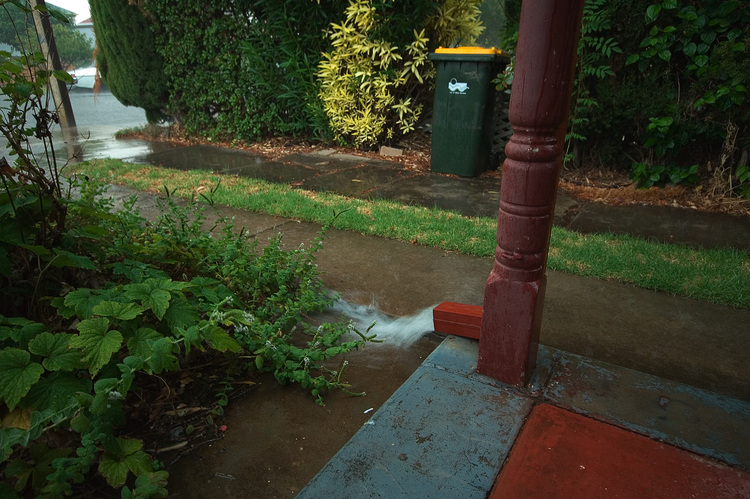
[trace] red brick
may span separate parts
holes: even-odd
[[[478,339],[481,327],[482,313],[482,307],[473,305],[462,304],[451,302],[444,302],[433,309],[434,328],[436,332],[471,338]]]

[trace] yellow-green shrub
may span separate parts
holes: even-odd
[[[395,2],[379,2],[377,7],[372,0],[351,0],[341,24],[332,23],[329,33],[332,49],[324,54],[317,74],[320,84],[320,96],[332,130],[339,140],[350,141],[358,147],[370,147],[384,140],[390,140],[413,130],[429,97],[429,85],[434,75],[434,69],[427,57],[428,52],[439,44],[448,45],[463,41],[471,42],[483,30],[479,21],[479,0],[446,0],[436,8],[416,5],[427,3],[416,1],[396,12]],[[403,34],[407,21],[410,28],[408,37]],[[409,12],[423,15],[407,16]]]
[[[439,46],[448,46],[461,41],[474,41],[481,34],[484,29],[479,20],[481,14],[480,10],[481,0],[446,0],[438,7],[437,12],[429,21],[429,25],[435,34],[435,40]]]

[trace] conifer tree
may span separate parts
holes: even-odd
[[[155,48],[155,41],[150,22],[136,5],[132,5],[126,0],[90,0],[90,6],[97,43],[97,65],[104,82],[118,100],[125,105],[143,108],[150,123],[166,120],[166,109],[169,95],[163,60]]]

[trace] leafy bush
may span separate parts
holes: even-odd
[[[259,137],[275,126],[275,103],[270,100],[264,110],[259,96],[253,92],[248,73],[243,70],[239,44],[250,28],[250,22],[246,13],[238,9],[237,2],[229,1],[208,3],[199,1],[171,2],[149,2],[148,10],[155,18],[156,48],[165,59],[164,71],[169,80],[169,110],[177,121],[183,124],[188,133],[213,138],[228,138],[247,139]]]
[[[747,164],[743,164],[738,166],[736,170],[737,187],[736,188],[739,194],[744,197],[750,200],[750,168]]]
[[[461,40],[472,41],[481,31],[479,20],[479,2],[450,0],[434,6],[429,2],[374,2],[370,0],[352,0],[340,25],[333,22],[329,35],[332,47],[330,52],[325,52],[317,74],[321,84],[320,96],[335,136],[340,140],[351,140],[357,147],[370,147],[384,140],[392,140],[413,130],[429,97],[425,89],[434,76],[434,70],[427,58],[428,46],[434,49],[438,44],[450,45]]]
[[[39,53],[15,58],[5,51],[0,54],[0,86],[3,95],[0,128],[15,163],[0,161],[0,416],[1,496],[62,497],[90,485],[91,474],[97,471],[109,486],[121,489],[122,497],[165,497],[168,474],[144,449],[142,441],[120,434],[131,403],[145,396],[144,386],[150,378],[191,365],[197,351],[248,359],[243,367],[271,371],[281,383],[296,382],[311,392],[319,404],[326,390],[349,387],[340,379],[345,364],[334,370],[331,358],[361,346],[370,337],[356,331],[349,321],[312,327],[302,319],[334,301],[321,285],[313,259],[324,233],[307,249],[283,250],[280,237],[272,239],[265,247],[226,219],[218,219],[214,235],[205,229],[204,207],[194,202],[182,208],[167,195],[159,219],[148,222],[135,211],[135,197],[126,202],[124,211],[114,212],[100,185],[74,179],[64,185],[53,154],[50,127],[56,116],[45,108],[46,84],[55,76],[71,81],[67,74],[35,70],[43,58]],[[42,138],[51,163],[42,168],[30,150],[29,137]],[[213,413],[220,414],[227,398],[221,392]],[[35,126],[27,126],[26,118],[35,115]]]
[[[681,138],[684,142],[690,136],[686,133],[678,134],[673,131],[674,120],[670,117],[661,118],[651,118],[645,136],[644,146],[653,153],[648,162],[642,162],[634,165],[631,171],[631,178],[642,188],[648,188],[655,185],[662,187],[668,182],[674,184],[694,184],[699,181],[698,172],[698,164],[686,167],[668,163],[670,157],[679,146],[684,145],[678,142]]]
[[[155,20],[156,47],[165,60],[164,70],[170,81],[169,105],[171,113],[185,128],[188,133],[218,140],[256,140],[269,135],[280,134],[327,136],[327,126],[318,101],[314,71],[327,44],[323,33],[330,23],[339,18],[345,4],[344,0],[320,2],[288,0],[280,1],[256,1],[225,0],[213,2],[153,0],[147,3],[146,7]]]
[[[429,102],[429,64],[426,59],[428,41],[431,48],[474,38],[480,32],[478,0],[460,0],[393,2],[304,1],[230,0],[209,3],[193,0],[177,3],[164,0],[152,0],[144,4],[156,37],[155,46],[165,62],[164,72],[169,82],[169,113],[191,134],[218,140],[254,140],[271,135],[309,136],[326,141],[334,136],[368,145],[383,138],[389,130],[394,136],[412,130],[424,104]],[[344,25],[357,27],[358,33],[335,34]],[[357,48],[356,54],[347,53],[345,47]]]
[[[422,104],[418,104],[414,94],[415,85],[409,85],[414,79],[422,85],[431,74],[431,68],[427,60],[427,39],[423,31],[414,31],[413,40],[406,48],[404,55],[400,54],[398,46],[385,39],[372,39],[374,33],[382,30],[382,25],[388,16],[378,15],[377,9],[369,2],[362,1],[351,4],[346,13],[347,17],[341,25],[334,24],[330,35],[333,47],[331,53],[324,53],[318,74],[321,81],[320,97],[323,103],[332,128],[339,139],[351,138],[355,146],[372,146],[384,136],[392,140],[397,132],[402,134],[412,130],[422,111]]]
[[[340,18],[347,3],[343,0],[324,2],[302,2],[295,0],[266,0],[255,2],[253,6],[252,23],[241,44],[243,60],[242,70],[247,72],[254,92],[261,96],[261,102],[275,102],[277,111],[270,133],[312,136],[317,139],[327,140],[331,139],[330,129],[318,94],[320,85],[314,76],[322,54],[329,46],[324,34],[330,23]]]
[[[576,68],[576,78],[574,82],[572,110],[569,121],[569,129],[566,135],[566,161],[575,160],[580,161],[580,155],[572,151],[577,151],[579,143],[588,140],[584,133],[586,125],[590,123],[589,115],[591,110],[599,106],[598,100],[592,92],[593,83],[615,75],[609,62],[613,54],[618,54],[622,52],[617,41],[612,37],[603,36],[611,27],[610,13],[605,8],[607,0],[591,0],[584,5]]]
[[[587,3],[579,54],[579,79],[571,114],[572,131],[577,159],[631,169],[631,176],[645,186],[653,181],[656,186],[668,182],[693,183],[711,174],[727,184],[727,191],[738,193],[740,167],[746,163],[750,144],[750,102],[747,98],[747,72],[745,68],[750,48],[750,13],[743,2],[718,0],[700,3],[673,0],[653,1],[602,0]],[[518,0],[507,0],[505,11],[510,14],[507,39],[513,40]],[[586,32],[596,26],[595,35]]]
[[[742,1],[709,1],[697,6],[672,0],[666,0],[648,5],[645,14],[646,25],[652,26],[640,44],[640,51],[629,56],[626,63],[636,65],[641,72],[670,72],[680,88],[680,100],[674,103],[673,112],[666,118],[651,118],[672,120],[675,126],[665,132],[665,139],[656,141],[647,133],[644,147],[655,151],[660,158],[665,143],[677,158],[688,148],[695,149],[699,142],[716,147],[721,154],[712,153],[708,159],[729,171],[725,176],[731,178],[733,170],[742,165],[742,157],[747,158],[747,149],[750,145],[750,104],[747,98],[747,77],[746,64],[750,51],[750,12]],[[692,175],[682,175],[685,179],[692,180]],[[650,124],[646,132],[653,131]],[[682,167],[683,171],[693,167]]]

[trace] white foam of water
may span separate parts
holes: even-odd
[[[434,306],[427,308],[416,314],[402,317],[392,317],[370,306],[355,305],[339,299],[332,308],[334,312],[344,315],[352,320],[359,331],[363,333],[375,322],[375,324],[370,331],[370,334],[376,334],[378,340],[383,340],[387,343],[403,347],[413,344],[424,334],[434,331],[433,318],[433,312]]]

